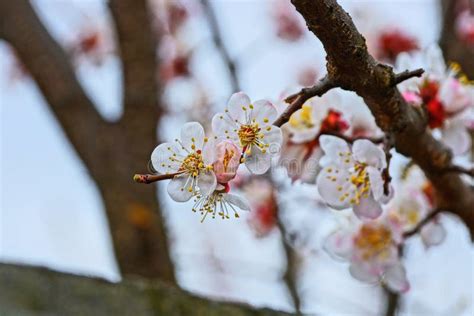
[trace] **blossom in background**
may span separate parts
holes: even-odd
[[[399,85],[406,100],[415,106],[424,106],[428,115],[428,124],[430,128],[441,132],[441,140],[457,155],[465,153],[471,147],[471,139],[467,129],[472,123],[472,113],[474,106],[474,87],[460,74],[460,70],[457,65],[453,65],[449,68],[445,65],[441,50],[436,46],[431,46],[424,54],[411,57],[404,54],[400,55],[397,64],[397,69],[412,69],[415,67],[423,66],[426,71],[425,75],[419,79],[413,79]]]
[[[322,169],[317,178],[317,184],[318,190],[321,196],[330,207],[337,209],[344,209],[352,206],[354,212],[359,218],[366,219],[373,219],[378,217],[382,212],[381,203],[387,201],[387,196],[384,195],[384,181],[382,177],[382,170],[387,167],[385,154],[383,150],[368,140],[356,140],[352,146],[342,139],[334,136],[322,135],[319,140],[325,155],[321,158],[320,163]]]
[[[219,183],[224,184],[235,178],[238,169],[240,164],[241,154],[242,152],[235,144],[228,140],[225,140],[216,145],[216,160],[214,163],[213,168]]]
[[[347,119],[339,109],[341,104],[337,94],[332,94],[336,97],[329,97],[318,99],[314,99],[304,104],[302,108],[294,113],[290,118],[284,129],[285,139],[279,163],[287,169],[289,175],[293,180],[300,179],[304,182],[311,183],[315,182],[316,176],[319,171],[319,160],[323,154],[319,144],[319,136],[324,133],[338,133],[342,134],[349,129]]]
[[[96,26],[88,26],[83,28],[69,44],[67,44],[68,50],[73,60],[77,63],[79,63],[86,60],[91,62],[97,66],[101,65],[107,57],[115,53],[115,48],[110,31],[109,25],[100,25]]]
[[[291,4],[287,1],[278,0],[276,4],[271,3],[273,7],[274,5],[274,10],[273,14],[275,22],[277,35],[281,39],[292,42],[296,41],[303,37],[305,28],[304,26],[304,22],[294,9]]]
[[[216,177],[212,165],[215,160],[214,141],[206,137],[202,126],[196,122],[191,122],[184,124],[181,130],[181,139],[177,139],[172,143],[162,143],[152,152],[151,159],[153,166],[158,173],[163,174],[176,174],[168,185],[167,190],[172,199],[178,202],[184,202],[190,200],[192,196],[198,195],[207,196],[215,190],[217,183]]]
[[[459,14],[456,19],[456,28],[457,36],[463,41],[470,45],[474,45],[474,16],[469,10],[465,10]]]
[[[405,52],[409,53],[419,49],[418,42],[416,38],[410,35],[399,29],[386,29],[382,30],[377,39],[377,51],[376,55],[378,59],[386,60],[392,63],[394,63],[396,59],[399,54]]]
[[[252,213],[251,217],[249,219],[249,224],[258,237],[263,237],[268,235],[277,225],[277,219],[278,207],[274,187],[271,181],[265,178],[259,177],[252,177],[243,187],[243,191],[250,202]]]
[[[230,219],[230,213],[233,213],[234,217],[239,219],[238,209],[245,211],[250,211],[249,203],[243,198],[237,195],[231,194],[228,193],[230,189],[228,185],[224,185],[218,184],[215,191],[207,195],[198,194],[194,200],[193,212],[200,212],[201,216],[201,222],[203,222],[209,214],[213,219],[217,215],[224,219]]]
[[[384,284],[394,291],[399,292],[407,292],[410,286],[406,277],[406,271],[400,260],[398,246],[401,239],[385,222],[381,220],[361,223],[352,223],[348,226],[339,228],[327,237],[324,243],[324,248],[333,258],[346,260],[350,262],[349,270],[351,275],[360,281],[373,284],[380,283]]]
[[[219,139],[229,140],[241,148],[243,155],[242,160],[250,171],[255,174],[263,174],[270,168],[272,156],[279,152],[282,141],[282,133],[280,128],[272,125],[278,114],[275,106],[268,101],[263,100],[256,101],[252,103],[247,95],[242,92],[232,94],[224,113],[219,113],[214,116],[212,120],[212,127],[213,131]]]

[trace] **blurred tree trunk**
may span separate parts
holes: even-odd
[[[160,212],[155,186],[136,186],[131,179],[135,172],[145,171],[151,152],[157,143],[156,126],[161,114],[159,101],[159,83],[156,77],[157,62],[155,54],[157,37],[152,32],[146,0],[111,0],[110,4],[115,21],[124,80],[124,114],[118,122],[107,122],[99,115],[94,104],[83,90],[63,49],[50,35],[27,0],[0,0],[0,37],[11,44],[35,81],[68,139],[84,163],[102,195],[119,267],[122,274],[133,274],[149,277],[155,277],[173,283],[175,279],[169,254],[164,222]]]
[[[448,62],[452,61],[460,64],[464,73],[472,80],[474,77],[474,51],[473,47],[462,41],[460,41],[456,33],[455,27],[456,19],[458,13],[459,1],[457,0],[440,0],[441,11],[442,15],[442,28],[439,43],[440,46],[443,51],[445,59]],[[467,0],[470,2],[471,10],[474,8],[474,0]]]

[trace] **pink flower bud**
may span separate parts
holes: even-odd
[[[217,159],[213,166],[217,179],[218,183],[226,183],[234,178],[236,175],[237,170],[240,164],[241,152],[237,146],[230,141],[221,141],[216,147],[216,153]]]

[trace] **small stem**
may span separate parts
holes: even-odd
[[[393,84],[394,86],[402,82],[412,78],[415,77],[421,77],[424,72],[425,71],[421,68],[417,69],[412,71],[406,70],[400,73],[394,75]]]
[[[133,180],[138,183],[141,183],[148,184],[163,180],[172,179],[172,178],[181,173],[175,173],[171,174],[166,174],[162,175],[152,174],[136,174],[133,176]]]
[[[418,223],[416,227],[411,230],[404,233],[403,236],[405,239],[410,237],[420,232],[423,227],[432,220],[439,214],[443,211],[439,208],[434,210],[430,213],[422,220]]]
[[[474,168],[470,168],[470,169],[464,167],[458,166],[452,166],[445,169],[445,172],[449,172],[460,173],[468,175],[472,177],[474,177]]]
[[[386,168],[383,170],[382,175],[384,182],[384,194],[387,195],[389,194],[389,188],[392,178],[389,172],[390,164],[392,156],[393,155],[389,152],[393,147],[394,141],[392,136],[387,134],[383,141],[384,145],[384,151],[386,158]]]
[[[327,131],[320,133],[320,136],[324,135],[328,135],[335,136],[342,139],[351,144],[358,140],[363,140],[363,139],[371,141],[371,142],[379,144],[383,142],[385,138],[381,137],[376,138],[374,137],[352,137],[341,134],[336,132]]]
[[[286,98],[284,102],[291,103],[282,114],[277,119],[277,120],[272,124],[279,127],[288,121],[292,114],[301,108],[306,101],[311,98],[317,96],[321,96],[331,89],[337,86],[326,76],[320,80],[317,84],[311,87],[301,89],[301,91]]]

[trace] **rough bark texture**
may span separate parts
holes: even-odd
[[[441,0],[440,2],[442,21],[442,29],[439,44],[444,54],[446,61],[454,61],[460,64],[463,71],[467,74],[470,79],[474,79],[474,48],[459,40],[455,30],[456,6],[459,1],[455,0]],[[471,0],[471,7],[474,11],[474,1]]]
[[[177,315],[201,315],[205,316],[218,315],[238,316],[251,315],[259,316],[286,315],[285,313],[264,309],[257,310],[245,305],[210,301],[206,299],[197,297],[159,281],[152,282],[141,279],[126,279],[118,284],[110,283],[104,280],[60,273],[42,268],[38,268],[0,264],[0,315],[5,316],[36,315]]]
[[[329,80],[344,89],[354,91],[365,100],[375,118],[377,124],[385,132],[392,135],[398,152],[413,159],[423,170],[434,186],[437,192],[438,204],[443,208],[456,214],[461,217],[469,228],[472,236],[474,236],[474,190],[462,180],[458,174],[446,171],[451,165],[451,153],[447,148],[433,138],[430,132],[426,128],[426,118],[424,114],[407,104],[394,84],[396,80],[392,68],[386,65],[378,63],[368,52],[365,40],[355,27],[348,13],[343,10],[335,0],[292,0],[292,2],[305,19],[308,27],[322,42],[327,54],[327,67]]]
[[[117,27],[124,72],[124,114],[120,121],[111,123],[104,121],[79,83],[66,55],[60,46],[51,36],[43,25],[27,0],[0,0],[0,36],[11,44],[37,84],[53,113],[59,122],[64,132],[97,184],[102,195],[110,226],[115,252],[120,269],[123,274],[135,274],[148,277],[157,277],[167,281],[174,282],[173,268],[169,256],[166,236],[157,201],[155,186],[143,187],[134,185],[131,176],[138,171],[143,171],[153,149],[156,145],[156,125],[160,114],[157,99],[155,48],[148,18],[146,0],[134,1],[117,0],[111,2]]]

